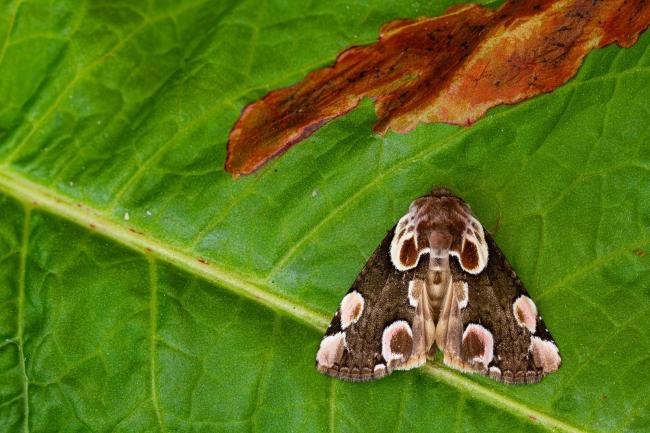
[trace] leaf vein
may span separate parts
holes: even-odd
[[[27,374],[26,363],[24,334],[25,324],[26,269],[27,261],[27,255],[31,222],[31,208],[25,205],[25,210],[21,240],[20,258],[18,282],[18,303],[17,326],[17,337],[16,337],[19,353],[19,360],[23,384],[23,432],[29,433],[29,378]]]
[[[581,370],[582,370],[598,357],[600,352],[607,347],[611,347],[611,340],[615,338],[627,325],[635,321],[640,317],[646,315],[650,309],[646,308],[633,315],[627,320],[614,329],[606,336],[602,337],[602,342],[595,350],[591,351],[588,359],[582,361],[578,368],[573,371],[572,375],[565,379],[560,386],[557,387],[549,400],[554,400],[566,390],[571,383],[573,383],[578,376]]]
[[[0,173],[0,190],[24,203],[33,203],[39,208],[84,227],[94,224],[95,232],[133,249],[140,251],[218,285],[224,289],[245,297],[264,305],[275,311],[281,312],[310,327],[322,331],[330,321],[325,315],[293,302],[268,291],[251,279],[230,270],[223,269],[213,264],[204,265],[185,251],[176,249],[160,240],[143,235],[135,235],[123,222],[117,223],[97,210],[86,207],[78,208],[72,200],[24,178],[19,175],[5,171]],[[469,393],[472,397],[526,419],[531,415],[547,428],[572,433],[583,431],[552,416],[541,412],[509,397],[475,382],[460,373],[441,368],[429,363],[423,369],[423,373],[433,377],[453,387]]]
[[[150,286],[151,286],[150,303],[150,348],[149,352],[150,386],[151,398],[155,413],[157,422],[162,432],[167,431],[162,412],[158,395],[157,374],[156,351],[157,342],[158,302],[158,284],[156,262],[151,258],[148,262]]]
[[[253,409],[250,415],[251,425],[251,432],[255,432],[258,427],[257,421],[257,415],[262,403],[262,398],[263,388],[266,383],[269,365],[273,356],[273,349],[280,325],[281,319],[278,315],[275,315],[272,327],[272,331],[269,340],[269,345],[268,349],[264,351],[264,354],[260,368],[259,378],[255,387],[255,391],[253,399]]]
[[[330,383],[329,411],[329,429],[330,433],[335,433],[336,404],[336,380],[331,380]]]
[[[153,17],[150,19],[145,19],[128,34],[107,51],[96,59],[83,67],[75,76],[61,91],[58,96],[42,115],[36,121],[31,124],[31,128],[29,132],[25,137],[8,155],[2,165],[8,167],[24,147],[28,144],[31,137],[38,131],[40,126],[45,120],[49,118],[64,100],[74,87],[78,83],[89,74],[91,70],[113,55],[126,45],[129,41],[143,30],[157,21],[168,17],[168,13]],[[188,7],[182,7],[177,12],[179,13],[186,9],[191,9]]]
[[[9,20],[9,24],[7,29],[7,33],[6,37],[3,42],[2,47],[0,50],[0,66],[4,59],[11,35],[13,32],[15,24],[15,20],[19,9],[23,2],[23,0],[16,1],[14,9]]]

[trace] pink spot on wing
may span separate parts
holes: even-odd
[[[411,328],[407,322],[403,320],[398,320],[386,327],[383,332],[382,339],[382,355],[387,362],[395,360],[403,361],[408,359],[411,354],[413,345],[412,334]]]
[[[555,371],[560,367],[561,360],[557,346],[552,341],[544,340],[533,335],[529,348],[529,352],[532,354],[534,362],[537,367],[541,367],[544,373],[550,373]]]
[[[345,333],[341,332],[336,333],[336,334],[324,337],[317,352],[316,359],[319,365],[328,368],[332,366],[340,361],[345,347]]]
[[[340,306],[341,320],[341,328],[345,329],[349,326],[357,322],[362,315],[365,303],[363,296],[355,290],[347,294],[346,295],[341,302]]]
[[[531,333],[535,333],[537,318],[537,308],[533,301],[528,296],[522,295],[513,303],[513,314],[519,326],[527,328]]]
[[[469,324],[464,331],[461,346],[461,356],[466,362],[481,363],[486,370],[493,358],[494,340],[491,332],[484,327],[478,324]]]

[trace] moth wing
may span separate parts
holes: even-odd
[[[428,304],[422,297],[426,295],[427,260],[421,260],[408,270],[398,272],[391,259],[391,248],[396,228],[392,229],[372,255],[343,299],[320,345],[316,358],[316,366],[319,371],[334,377],[354,381],[364,381],[378,379],[397,369],[407,369],[419,366],[426,362],[427,353],[434,340],[434,327]]]
[[[558,370],[561,360],[557,346],[522,283],[490,235],[485,231],[485,241],[488,247],[489,257],[486,268],[476,275],[466,272],[456,260],[450,260],[452,283],[441,313],[441,322],[447,326],[443,336],[437,335],[437,341],[444,354],[444,362],[449,366],[464,371],[477,372],[506,383],[537,383],[543,376]]]

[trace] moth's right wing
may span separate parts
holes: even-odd
[[[316,366],[319,371],[334,377],[355,381],[364,381],[378,379],[397,369],[410,369],[424,364],[435,337],[434,326],[426,296],[426,278],[428,267],[428,260],[416,260],[410,269],[398,270],[391,259],[391,243],[395,244],[394,238],[396,229],[401,231],[402,218],[397,226],[389,232],[367,263],[342,301],[326,332],[316,356]],[[410,242],[406,242],[407,249],[413,246]]]
[[[447,303],[441,314],[446,327],[444,335],[438,331],[439,343],[444,353],[444,363],[456,369],[484,374],[506,383],[537,383],[544,376],[557,370],[561,362],[559,351],[543,320],[538,313],[537,308],[511,266],[490,235],[486,231],[485,241],[489,248],[489,257],[486,268],[477,274],[468,273],[456,261],[450,261],[452,284]],[[439,323],[437,331],[442,330]]]

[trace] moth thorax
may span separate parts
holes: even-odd
[[[437,316],[441,309],[442,304],[451,282],[449,266],[449,256],[447,251],[442,252],[444,255],[437,256],[433,250],[429,259],[429,267],[427,275],[427,294],[434,321],[437,321]]]
[[[432,257],[437,256],[447,255],[453,241],[453,236],[446,231],[437,230],[433,229],[435,230],[431,230],[428,236],[429,245]]]

